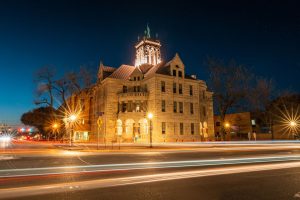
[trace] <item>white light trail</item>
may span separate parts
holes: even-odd
[[[65,183],[35,186],[14,188],[4,189],[0,189],[0,199],[22,197],[35,195],[52,194],[64,192],[70,192],[83,190],[87,190],[103,188],[139,184],[155,182],[163,181],[167,181],[192,178],[196,178],[208,176],[224,175],[251,172],[284,169],[289,168],[300,167],[300,162],[293,162],[291,163],[281,163],[259,164],[247,166],[241,166],[223,167],[211,169],[206,169],[189,171],[185,171],[169,173],[164,173],[149,175],[135,176],[120,178],[105,179]]]
[[[284,155],[282,156],[269,156],[247,157],[235,158],[219,159],[197,160],[174,161],[162,162],[153,162],[133,163],[111,164],[94,165],[74,166],[47,167],[41,168],[34,168],[12,169],[8,169],[0,170],[0,178],[14,177],[37,176],[45,175],[62,174],[71,174],[85,172],[98,172],[126,170],[150,169],[173,168],[196,167],[212,166],[229,165],[243,164],[258,163],[283,162],[292,161],[300,161],[300,155],[292,155],[290,156]]]

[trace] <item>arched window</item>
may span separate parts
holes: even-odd
[[[134,120],[131,119],[127,119],[125,123],[125,126],[126,134],[133,134],[133,128]]]
[[[117,121],[117,135],[122,135],[123,128],[122,127],[122,122],[119,118]]]

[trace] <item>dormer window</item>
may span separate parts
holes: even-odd
[[[137,77],[137,80],[140,81],[140,77]]]
[[[172,75],[175,76],[177,76],[177,71],[175,70],[174,69]]]
[[[178,71],[178,76],[181,77],[182,77],[182,71]]]

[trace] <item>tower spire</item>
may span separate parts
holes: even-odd
[[[146,27],[145,34],[146,39],[147,38],[151,38],[150,28],[149,27],[148,22]]]

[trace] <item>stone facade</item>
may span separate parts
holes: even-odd
[[[144,143],[148,143],[150,136],[150,130],[152,133],[153,142],[171,142],[194,141],[204,141],[214,139],[213,109],[212,92],[208,91],[205,81],[196,79],[196,76],[190,76],[185,73],[185,66],[177,53],[169,62],[162,62],[160,56],[160,42],[151,38],[149,33],[149,37],[145,37],[136,44],[137,56],[140,56],[141,47],[145,47],[147,51],[143,56],[148,55],[155,55],[151,59],[143,58],[143,65],[140,58],[136,58],[139,63],[134,66],[126,65],[122,65],[118,68],[108,67],[100,63],[97,83],[83,96],[79,98],[88,104],[83,112],[85,116],[89,116],[89,120],[90,124],[80,131],[88,132],[90,141],[96,141],[99,135],[100,142],[115,142],[113,141]],[[150,124],[150,119],[146,116],[150,113],[154,114]],[[155,53],[151,53],[153,48]]]

